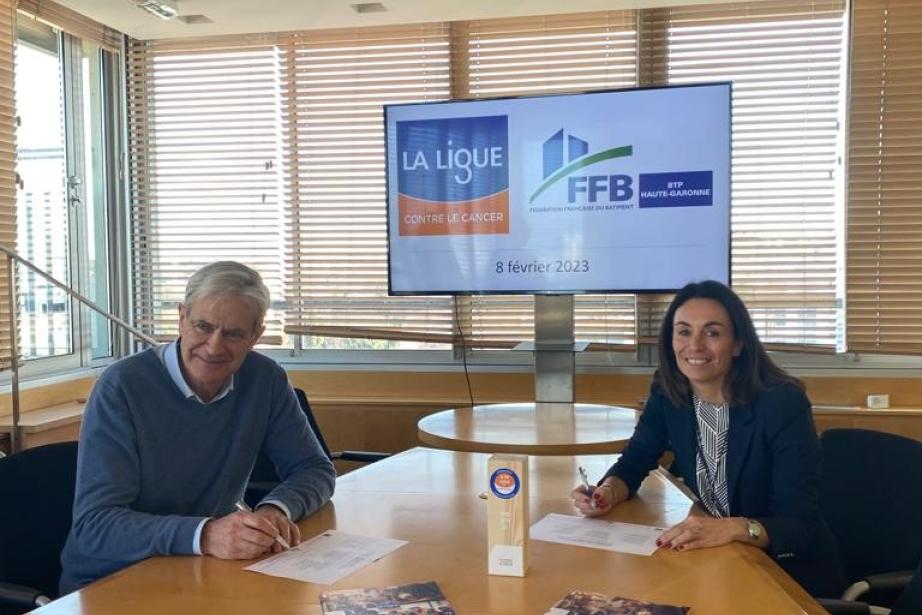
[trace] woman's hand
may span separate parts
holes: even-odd
[[[696,515],[689,515],[685,520],[664,532],[657,541],[658,546],[675,550],[689,550],[723,545],[737,540],[748,541],[748,531],[745,519],[740,517],[718,518]]]
[[[627,486],[620,479],[609,477],[600,486],[587,488],[583,485],[579,485],[571,491],[574,507],[587,517],[593,517],[606,514],[617,504],[627,499],[628,495]]]

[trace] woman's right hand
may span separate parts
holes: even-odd
[[[610,485],[603,483],[604,484],[596,487],[579,485],[572,490],[570,495],[573,500],[574,507],[581,512],[584,516],[591,517],[599,516],[608,513],[615,504],[614,495]]]

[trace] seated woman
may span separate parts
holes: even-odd
[[[685,520],[661,534],[659,546],[681,551],[717,546],[736,541],[752,544],[765,550],[813,596],[837,596],[845,586],[832,535],[819,513],[817,488],[820,466],[820,452],[810,406],[802,384],[773,364],[759,340],[747,310],[738,296],[720,282],[706,281],[687,285],[676,295],[665,316],[659,336],[659,363],[648,400],[632,437],[619,460],[594,488],[577,487],[571,494],[576,507],[586,516],[600,516],[631,497],[667,448],[673,450],[677,469],[707,512],[695,509]]]

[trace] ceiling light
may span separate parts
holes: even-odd
[[[387,8],[380,2],[364,2],[366,3],[350,4],[351,8],[356,12],[361,14],[379,12],[386,12]]]
[[[179,12],[177,4],[175,0],[129,0],[138,7],[162,19],[171,19],[177,16]]]
[[[177,16],[178,20],[190,25],[198,25],[203,24],[214,23],[214,21],[208,17],[204,15],[200,14],[195,14],[191,15],[185,15]]]

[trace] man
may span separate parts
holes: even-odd
[[[320,508],[333,494],[335,473],[304,416],[284,371],[272,360],[251,350],[263,332],[263,320],[269,305],[269,294],[258,273],[235,262],[216,262],[201,269],[189,279],[183,304],[179,308],[179,339],[121,360],[106,369],[95,385],[86,408],[79,450],[73,525],[62,554],[61,593],[69,592],[137,561],[156,555],[210,555],[227,559],[250,559],[301,542],[296,521]],[[235,511],[236,503],[242,500],[249,475],[259,452],[264,451],[276,466],[283,481],[263,499],[254,512]]]

